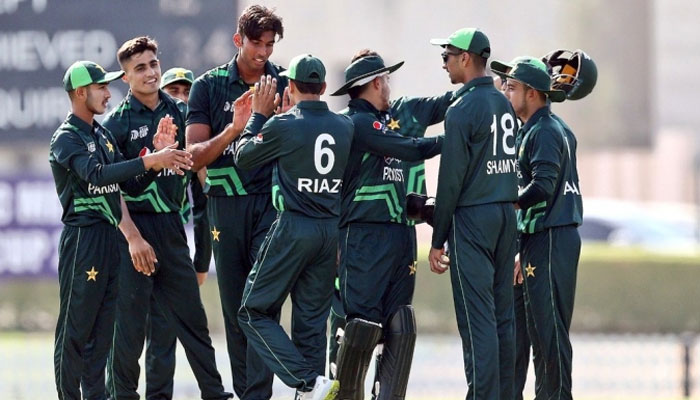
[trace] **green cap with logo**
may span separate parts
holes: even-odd
[[[477,28],[463,28],[454,32],[447,39],[431,39],[430,44],[437,45],[444,47],[450,45],[465,51],[476,54],[486,59],[490,57],[491,52],[489,38]]]
[[[542,93],[546,94],[552,102],[563,102],[566,98],[566,93],[562,90],[552,90],[551,85],[551,79],[546,66],[541,60],[533,57],[521,57],[519,61],[513,64],[512,69],[507,73],[500,76],[519,81]],[[492,68],[494,67],[492,63]]]
[[[162,89],[166,87],[167,85],[178,82],[182,82],[187,83],[191,85],[194,80],[193,72],[187,69],[179,67],[175,67],[168,70],[162,75],[160,88]]]
[[[64,89],[67,91],[71,91],[83,86],[87,86],[94,83],[100,84],[104,83],[108,83],[117,79],[124,75],[124,71],[108,72],[101,66],[91,61],[77,61],[68,68],[64,76],[63,81]]]
[[[508,63],[503,61],[495,60],[490,63],[490,68],[492,72],[504,79],[506,78],[506,74],[519,62],[530,62],[534,60],[532,57],[526,56],[520,56],[515,58]]]
[[[324,83],[325,81],[326,70],[321,60],[309,54],[301,54],[291,59],[288,69],[279,74],[282,76],[286,76],[292,80],[304,83]]]

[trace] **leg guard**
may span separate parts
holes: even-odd
[[[416,337],[416,326],[414,310],[411,305],[400,306],[391,318],[388,326],[385,330],[386,335],[382,351],[377,356],[377,365],[373,390],[373,399],[384,400],[404,400],[413,356]]]
[[[381,337],[382,331],[381,324],[371,322],[360,319],[353,319],[347,323],[344,335],[338,353],[338,365],[337,378],[340,383],[340,391],[337,398],[340,400],[360,400],[364,399],[364,381],[369,365],[374,348]]]

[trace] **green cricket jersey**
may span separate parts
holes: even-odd
[[[397,127],[401,135],[408,137],[424,137],[427,127],[443,121],[445,113],[453,98],[453,92],[448,92],[442,96],[428,97],[402,97],[391,102],[389,119],[384,122],[389,126]],[[425,162],[421,161],[402,161],[403,165],[406,193],[427,194],[425,179]],[[416,221],[406,221],[409,225],[414,226]]]
[[[180,150],[185,148],[185,119],[186,107],[185,103],[168,95],[160,89],[159,94],[160,102],[153,111],[145,106],[130,92],[103,120],[103,125],[112,133],[121,152],[126,159],[132,159],[153,152],[153,138],[157,131],[158,123],[168,113],[177,127],[176,139]],[[182,206],[186,187],[187,177],[178,175],[172,170],[164,169],[159,173],[154,181],[141,193],[136,196],[123,195],[130,212],[145,213],[158,213],[179,212]]]
[[[187,120],[186,124],[205,124],[210,126],[212,137],[221,133],[228,124],[232,122],[234,109],[233,104],[235,100],[247,91],[256,82],[244,82],[239,75],[235,55],[230,62],[210,70],[196,79],[191,88],[188,105]],[[254,169],[244,171],[235,166],[233,158],[236,141],[233,141],[217,159],[207,166],[208,177],[210,181],[209,196],[236,196],[263,193],[270,193],[271,166],[267,165]],[[284,69],[268,61],[265,66],[265,73],[270,75],[277,79],[277,90],[281,97],[287,84],[287,78],[278,76]]]
[[[349,117],[330,112],[324,101],[302,101],[286,113],[269,118],[257,113],[253,114],[237,147],[235,158],[237,165],[241,168],[254,168],[273,161],[272,184],[272,199],[274,207],[281,212],[288,210],[316,218],[325,218],[338,217],[340,213],[340,198],[343,176],[349,155],[353,136],[353,124]]]
[[[560,118],[551,113],[548,105],[537,110],[518,133],[517,139],[520,193],[519,199],[522,209],[518,213],[518,231],[525,233],[534,233],[551,227],[581,224],[583,208],[576,163],[576,153],[577,141],[572,131]],[[526,208],[521,202],[524,198],[528,199]],[[538,196],[527,196],[534,191]]]
[[[86,226],[105,221],[117,227],[121,219],[120,188],[132,194],[139,193],[152,181],[156,174],[151,172],[145,173],[143,161],[138,158],[126,161],[115,144],[115,140],[110,132],[94,120],[92,126],[71,113],[55,132],[51,138],[49,159],[58,195],[63,209],[62,223],[72,226]]]
[[[402,136],[396,125],[389,125],[384,123],[387,119],[387,112],[379,111],[370,103],[363,99],[352,99],[344,113],[350,116],[354,125],[354,133],[350,156],[345,172],[343,185],[340,228],[352,222],[386,223],[406,223],[405,203],[406,187],[402,160],[409,161],[418,161],[438,155],[442,147],[443,136],[427,138],[412,138]]]
[[[441,157],[434,217],[434,227],[432,241],[433,248],[442,248],[447,238],[456,207],[502,202],[513,202],[517,201],[516,150],[515,138],[517,127],[516,116],[509,102],[502,93],[495,88],[491,77],[474,78],[455,93],[456,99],[447,111],[445,118],[445,141]]]

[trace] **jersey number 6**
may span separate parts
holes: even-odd
[[[332,169],[334,164],[335,158],[334,154],[331,148],[327,147],[323,147],[326,143],[333,146],[335,143],[334,137],[327,133],[322,133],[316,139],[314,147],[314,161],[315,167],[319,174],[324,175],[328,174]],[[324,159],[323,160],[324,154],[326,157],[326,164],[323,163]]]

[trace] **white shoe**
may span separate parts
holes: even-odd
[[[339,390],[339,382],[336,380],[331,380],[324,376],[317,376],[312,392],[297,392],[299,400],[335,400]]]

